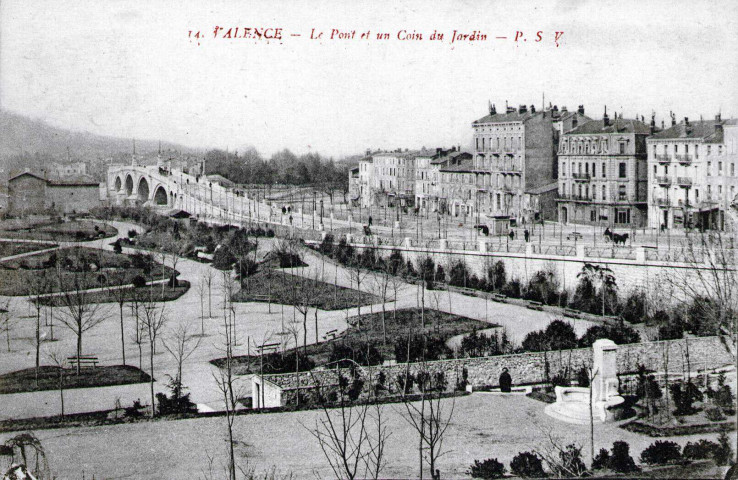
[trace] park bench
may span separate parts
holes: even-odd
[[[271,297],[269,295],[261,294],[251,296],[256,300],[254,301],[262,301],[266,302],[267,301],[271,301]]]
[[[529,301],[526,307],[530,309],[539,311],[543,311],[543,303],[538,301]]]
[[[98,357],[93,355],[80,355],[80,357],[76,356],[67,357],[67,359],[72,366],[79,364],[79,368],[96,368],[99,362]]]
[[[581,319],[581,317],[580,313],[576,310],[570,308],[566,308],[563,313],[565,317],[576,319]]]
[[[507,296],[502,294],[497,293],[493,293],[491,298],[494,301],[502,303],[506,303]]]

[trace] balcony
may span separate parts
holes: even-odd
[[[687,155],[676,155],[676,158],[679,163],[685,165],[689,165],[692,163],[693,159],[691,156]]]
[[[669,199],[667,198],[659,198],[655,199],[655,204],[662,207],[669,207],[671,204]]]
[[[664,186],[670,186],[672,183],[672,179],[668,176],[656,176],[656,181],[659,185]]]
[[[572,176],[575,180],[584,181],[588,181],[591,179],[591,175],[588,173],[573,173]]]
[[[593,201],[589,198],[583,195],[567,194],[558,194],[558,200],[561,201],[571,201],[586,202],[590,202]]]
[[[657,162],[663,164],[667,164],[671,162],[671,158],[667,155],[657,155],[659,154],[655,155]]]
[[[684,187],[688,188],[692,186],[692,182],[693,184],[692,178],[686,177],[678,177],[678,184],[680,187]]]

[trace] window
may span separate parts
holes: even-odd
[[[595,222],[596,220],[596,210],[592,209],[590,212],[590,221]]]
[[[657,174],[657,165],[653,165],[653,173],[655,177]]]
[[[707,173],[706,171],[707,176],[711,176],[711,162],[708,161],[707,164]]]
[[[627,199],[627,195],[626,186],[621,184],[618,189],[618,199],[622,201]]]
[[[722,194],[722,185],[718,185],[718,194],[721,198]]]
[[[711,147],[709,144],[707,147],[707,154],[708,156],[711,155]]]
[[[695,158],[699,158],[699,146],[695,144],[694,151]]]
[[[625,154],[625,142],[620,142],[619,149],[619,153],[621,154]]]
[[[674,154],[678,154],[678,145],[674,145]]]
[[[625,162],[621,162],[619,165],[619,178],[626,178],[627,174],[626,173],[626,164]]]
[[[606,200],[606,186],[604,185],[602,185],[602,192],[601,190],[602,196],[602,200]]]
[[[730,176],[735,176],[735,164],[733,163],[731,163],[730,170]]]
[[[724,162],[720,161],[718,163],[718,174],[721,175],[722,175],[723,163]]]
[[[602,178],[606,178],[606,163],[602,163]]]

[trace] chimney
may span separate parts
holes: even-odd
[[[578,110],[579,115],[584,115],[585,111],[584,107],[583,105],[579,105]]]
[[[561,111],[562,114],[567,112],[568,110],[566,106],[562,106]]]
[[[690,126],[688,117],[684,117],[684,122],[686,126]]]
[[[526,105],[520,105],[518,110],[520,114],[526,113],[527,112],[527,108]]]
[[[536,105],[531,105],[530,107],[530,111],[532,114],[536,113],[535,106]]]
[[[608,116],[607,114],[606,105],[604,109],[603,122],[603,124],[606,128],[607,127],[610,125],[610,121]]]
[[[369,149],[366,150],[366,155],[367,157],[370,156],[371,152],[371,150]]]
[[[494,104],[492,104],[490,108],[490,115],[495,115],[496,113],[496,105]]]
[[[577,128],[578,124],[578,118],[575,114],[572,119],[572,129],[573,129]]]
[[[506,109],[506,113],[513,113],[515,112],[515,108],[513,107],[508,106]]]
[[[676,126],[676,118],[675,114],[671,111],[670,112],[671,121],[671,125],[672,127]]]
[[[650,135],[653,135],[655,132],[656,126],[655,117],[655,113],[652,113],[651,121],[650,126]]]
[[[438,147],[436,149],[436,154],[440,156],[442,151],[442,148]]]
[[[717,123],[721,123],[721,114],[719,113],[715,115],[715,122]]]
[[[459,146],[458,144],[457,149],[456,151],[460,152],[461,150],[460,144]]]
[[[665,121],[662,119],[661,129],[664,130],[665,128]]]

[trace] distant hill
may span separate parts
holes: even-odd
[[[17,167],[21,153],[28,162],[34,159],[66,159],[68,149],[72,161],[89,161],[93,166],[110,158],[117,158],[124,153],[130,153],[132,149],[131,139],[97,135],[87,132],[72,131],[52,126],[42,121],[36,120],[8,111],[0,110],[0,169],[2,164],[11,168]],[[156,152],[158,148],[158,140],[136,140],[137,153]],[[190,153],[196,153],[194,149],[162,141],[162,150]],[[8,163],[11,158],[15,159],[12,164]]]

